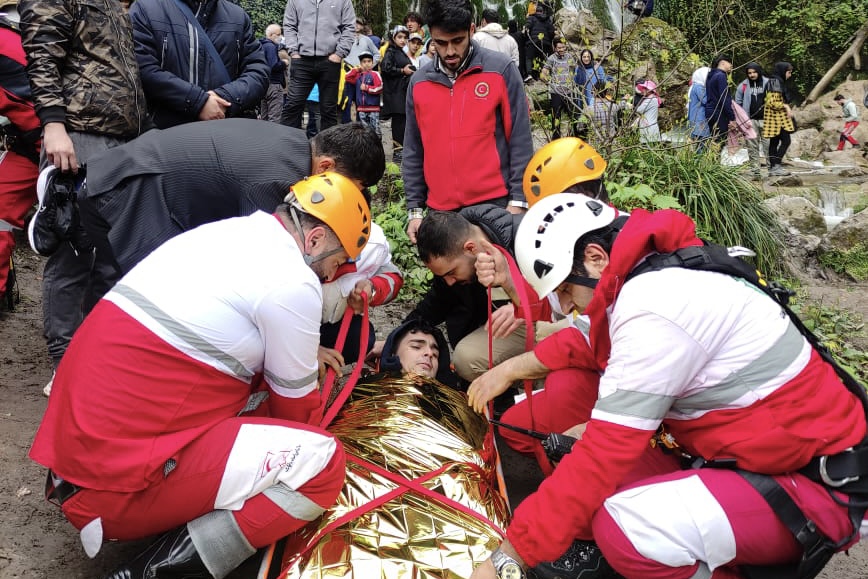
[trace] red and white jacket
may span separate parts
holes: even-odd
[[[471,205],[506,197],[517,203],[526,203],[522,185],[523,173],[533,154],[528,107],[523,82],[517,68],[507,55],[483,48],[472,40],[469,61],[453,82],[439,67],[439,59],[417,71],[411,78],[407,94],[407,118],[404,142],[403,167],[404,185],[408,209],[429,207],[438,210],[454,210]]]
[[[305,263],[297,244],[276,217],[261,212],[207,224],[168,240],[137,265],[99,302],[77,331],[57,371],[48,407],[30,452],[31,458],[70,482],[94,490],[136,492],[163,475],[164,464],[181,449],[218,424],[249,409],[263,381],[269,390],[268,408],[272,417],[304,423],[317,422],[321,411],[317,358],[322,301],[319,278]]]
[[[665,420],[679,444],[690,453],[708,459],[735,459],[739,468],[771,475],[797,471],[815,456],[837,453],[861,441],[866,435],[865,413],[859,400],[842,385],[832,367],[824,363],[776,303],[746,281],[718,273],[675,268],[641,274],[625,285],[623,279],[643,257],[654,251],[664,253],[698,243],[691,219],[672,210],[653,213],[635,210],[615,242],[608,264],[586,311],[591,317],[591,347],[604,372],[600,382],[600,396],[582,439],[541,487],[518,507],[507,536],[528,565],[558,558],[576,537],[591,538],[591,519],[607,497],[611,496],[647,446],[658,425]],[[550,525],[552,513],[558,513],[558,525]]]

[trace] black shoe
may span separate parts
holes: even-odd
[[[61,172],[51,165],[41,172],[37,184],[39,207],[28,227],[28,240],[35,253],[45,256],[53,254],[63,242],[68,240],[80,228],[78,217],[76,198],[76,190],[85,176],[81,169],[78,174]]]
[[[161,536],[141,554],[128,564],[117,569],[106,575],[104,579],[209,579],[213,577],[205,566],[190,537],[186,525]]]
[[[0,291],[0,311],[14,311],[15,306],[20,302],[20,297],[17,279],[17,274],[13,258],[10,255],[9,265],[9,269],[7,277],[5,290]]]
[[[530,570],[529,576],[538,579],[616,579],[621,578],[605,560],[600,550],[594,542],[589,541],[575,540],[565,554],[555,561],[540,564]]]

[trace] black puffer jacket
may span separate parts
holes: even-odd
[[[412,64],[408,56],[397,46],[390,44],[385,53],[380,65],[380,69],[384,84],[383,95],[383,105],[381,111],[384,118],[397,114],[406,114],[406,98],[411,76],[403,74],[402,69],[407,65]]]
[[[445,322],[449,342],[453,347],[463,338],[486,322],[489,314],[487,294],[486,288],[478,283],[448,285],[441,277],[435,277],[428,293],[406,319],[421,318],[434,325]],[[482,229],[492,243],[505,249],[514,256],[515,233],[521,220],[521,215],[513,215],[501,207],[490,204],[481,204],[461,209],[458,213]]]

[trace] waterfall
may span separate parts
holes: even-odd
[[[852,215],[853,211],[852,208],[845,207],[846,203],[844,196],[839,190],[830,188],[819,187],[820,198],[820,202],[827,228],[831,229],[837,225],[846,218]]]

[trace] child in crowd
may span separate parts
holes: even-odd
[[[839,151],[843,150],[845,146],[845,142],[849,142],[854,147],[858,147],[860,143],[851,135],[859,125],[859,114],[856,106],[852,99],[847,98],[841,94],[837,94],[833,99],[842,109],[842,115],[844,122],[844,126],[841,132],[837,149]]]
[[[383,89],[383,82],[379,73],[373,70],[374,66],[373,54],[363,51],[359,56],[359,65],[347,73],[345,81],[356,85],[356,95],[355,99],[358,116],[358,121],[374,129],[378,135],[381,135],[379,124],[380,112],[380,100]]]
[[[657,93],[657,86],[655,82],[650,80],[646,80],[636,85],[636,89],[643,96],[635,108],[635,113],[638,115],[636,121],[639,131],[639,135],[641,143],[650,143],[660,141],[660,133],[658,123],[659,108],[661,100]]]

